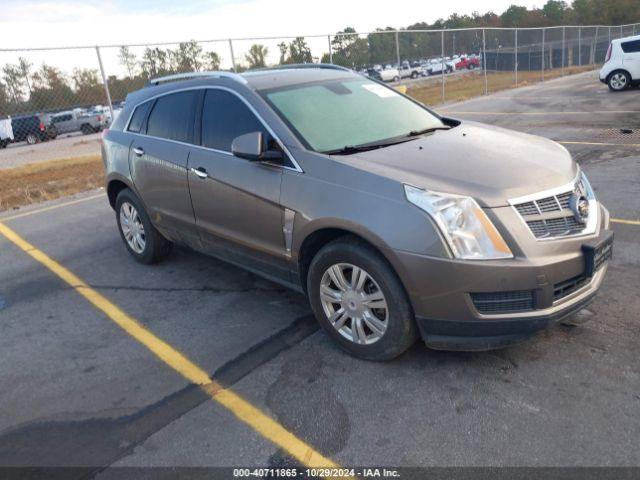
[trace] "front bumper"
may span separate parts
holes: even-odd
[[[541,254],[535,258],[517,257],[511,260],[476,262],[427,257],[404,252],[399,254],[403,270],[401,275],[409,294],[420,331],[426,344],[432,348],[454,350],[484,350],[516,343],[578,311],[591,302],[599,289],[606,274],[607,266],[603,266],[591,277],[586,277],[585,257],[581,249],[582,243],[605,237],[610,232],[608,228],[609,220],[608,212],[602,207],[597,235],[555,241],[536,246]],[[481,313],[471,294],[475,292],[489,292],[498,294],[517,291],[531,292],[532,306],[518,311],[499,313]],[[560,287],[575,278],[582,278],[581,283],[565,293]]]

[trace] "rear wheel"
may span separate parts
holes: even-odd
[[[394,76],[393,78],[393,82],[398,82],[400,81],[400,77],[398,76]]]
[[[396,274],[384,258],[372,247],[354,238],[344,238],[330,243],[320,250],[310,265],[307,284],[310,303],[315,315],[321,325],[342,348],[357,357],[369,360],[381,361],[393,359],[408,349],[417,339],[418,334],[409,300]]]
[[[625,89],[630,85],[631,81],[631,77],[627,72],[623,71],[615,71],[610,75],[607,83],[610,90],[615,91],[621,91]]]
[[[412,79],[416,79],[418,77],[418,73],[415,71],[411,73],[411,77]]]
[[[2,149],[6,148],[8,144],[8,140],[0,140],[0,149]]]
[[[118,228],[122,239],[127,249],[136,261],[145,264],[157,263],[167,257],[172,248],[172,244],[159,233],[151,223],[149,217],[137,196],[130,189],[124,189],[118,195],[116,201],[116,216]]]
[[[37,136],[34,134],[27,134],[26,138],[26,142],[30,145],[34,145],[37,141]]]
[[[92,126],[88,124],[83,124],[81,127],[81,132],[85,135],[87,135],[95,132]]]

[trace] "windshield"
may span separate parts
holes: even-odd
[[[328,152],[342,149],[347,146],[354,147],[409,135],[413,132],[417,132],[444,127],[443,123],[435,116],[425,109],[391,89],[364,78],[324,81],[311,84],[295,85],[268,91],[261,93],[268,101],[308,148],[320,152]]]

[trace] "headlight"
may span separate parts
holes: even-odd
[[[473,198],[463,196],[433,192],[417,188],[409,185],[404,185],[407,200],[430,215],[438,226],[456,258],[471,260],[479,260],[512,258],[513,254],[495,227]]]

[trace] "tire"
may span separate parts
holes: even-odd
[[[6,148],[8,144],[8,140],[0,140],[0,149],[2,149]]]
[[[391,266],[374,248],[359,240],[351,237],[343,237],[328,244],[321,249],[312,260],[307,277],[307,287],[309,300],[313,311],[320,324],[340,347],[356,357],[374,361],[386,361],[397,357],[413,345],[418,337],[418,332],[408,297],[400,281]],[[365,278],[359,291],[354,276],[354,267],[360,269],[359,279]],[[368,295],[372,299],[378,297],[375,304],[381,308],[367,306],[362,300]],[[335,282],[337,268],[343,274],[339,277],[343,282],[344,292]],[[338,300],[337,293],[341,300],[332,304],[331,300]],[[341,323],[342,327],[335,327],[334,323]],[[352,288],[352,282],[356,283],[356,289]],[[321,296],[321,287],[325,293]],[[330,320],[330,316],[334,317],[334,321]]]
[[[398,82],[400,81],[400,77],[399,76],[395,76],[394,78],[393,76],[393,82]]]
[[[36,135],[34,134],[27,134],[25,141],[30,145],[33,145],[38,142],[36,141],[38,140]]]
[[[47,130],[47,135],[48,139],[53,140],[57,138],[58,134],[57,128],[54,125]]]
[[[130,254],[140,263],[149,265],[159,262],[166,258],[171,251],[173,244],[162,236],[151,223],[148,215],[138,197],[130,189],[124,189],[118,195],[116,201],[116,219],[121,238]],[[123,223],[128,221],[130,228],[123,227]],[[129,208],[133,207],[133,213]],[[132,235],[127,239],[128,234]]]
[[[610,74],[607,80],[607,84],[610,90],[616,92],[622,91],[628,88],[631,83],[631,77],[629,73],[625,71],[621,70],[616,70]]]
[[[475,69],[476,65],[475,67],[475,64],[472,63],[468,65],[468,69],[471,70]]]
[[[87,135],[95,132],[92,126],[88,124],[83,124],[81,127],[81,132],[85,135]]]
[[[411,73],[411,79],[416,79],[418,77],[418,73],[414,71],[414,72]]]

